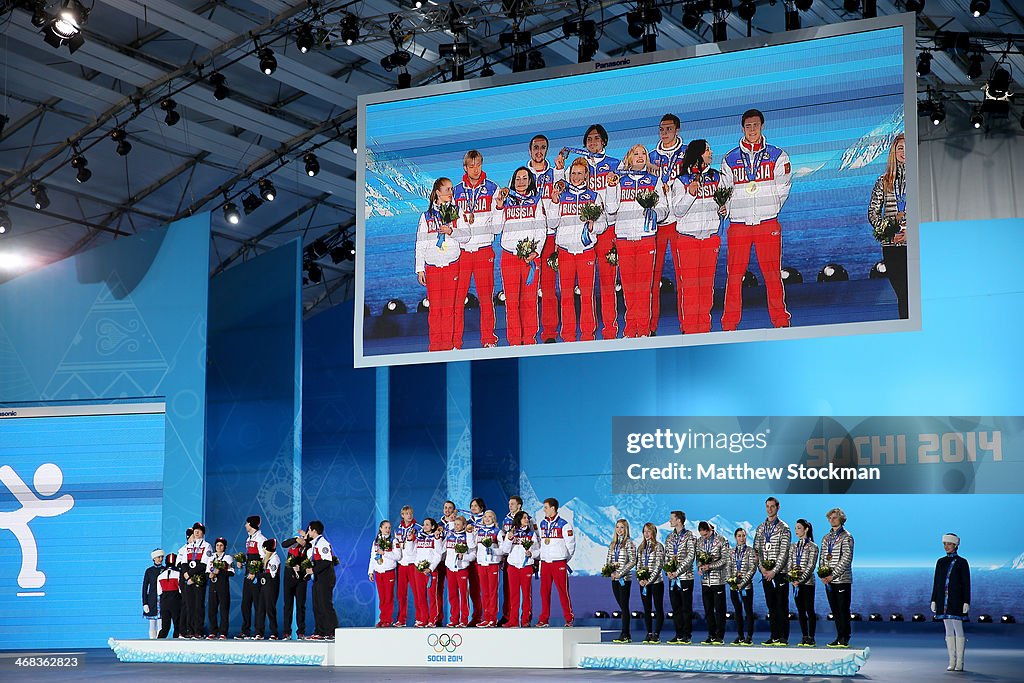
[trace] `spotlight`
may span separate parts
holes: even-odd
[[[976,18],[983,16],[990,10],[990,0],[972,0],[970,4],[970,13]]]
[[[123,128],[119,127],[113,130],[110,135],[111,139],[117,142],[116,151],[118,155],[125,156],[130,153],[132,147],[131,143],[127,140],[127,133]]]
[[[356,256],[356,247],[354,241],[350,239],[345,239],[339,247],[342,254],[342,260],[354,261]]]
[[[756,287],[760,284],[756,276],[750,271],[746,271],[743,278],[742,283],[742,288]]]
[[[407,71],[403,70],[404,71],[400,72],[397,78],[397,89],[406,89],[412,86],[412,82],[411,84],[412,77]]]
[[[41,29],[50,21],[50,17],[46,10],[46,4],[45,0],[36,0],[33,7],[33,14],[31,20],[32,25]]]
[[[271,75],[277,70],[278,64],[273,50],[267,46],[259,49],[258,53],[260,70],[266,75]]]
[[[296,45],[302,55],[308,53],[313,47],[315,43],[315,39],[311,28],[309,24],[303,23],[297,31],[296,34]]]
[[[529,31],[511,31],[499,34],[499,42],[502,47],[529,47],[532,42],[532,33]]]
[[[752,0],[743,0],[740,4],[737,10],[737,13],[740,18],[745,21],[749,21],[756,15],[756,6]]]
[[[174,126],[179,122],[181,117],[177,110],[177,104],[172,98],[164,98],[159,105],[161,110],[165,111],[166,115],[164,121],[167,126]]]
[[[817,282],[827,282],[848,281],[849,277],[848,273],[842,265],[831,262],[825,265],[819,272],[817,278]]]
[[[987,614],[981,614],[978,619],[978,623],[986,623],[990,624],[994,622],[991,616]]]
[[[534,70],[546,68],[546,63],[543,56],[539,50],[533,50],[528,53],[528,70]]]
[[[984,117],[981,110],[980,106],[975,108],[969,120],[971,126],[975,129],[980,129],[984,123]]]
[[[411,59],[411,54],[403,50],[396,50],[396,51],[384,57],[380,60],[380,64],[385,70],[389,72],[397,68],[403,68],[407,66]]]
[[[854,13],[859,12],[860,8],[860,0],[844,0],[844,11],[848,13]]]
[[[259,197],[251,193],[248,193],[242,197],[242,203],[243,209],[246,215],[250,215],[255,211],[262,206],[263,202]]]
[[[64,0],[61,8],[49,21],[49,25],[44,31],[44,41],[53,47],[58,48],[66,44],[72,54],[85,43],[81,30],[88,18],[89,11],[77,0]],[[33,22],[37,19],[34,13]]]
[[[241,217],[237,206],[234,202],[228,201],[223,208],[224,219],[231,225],[235,225],[239,224]]]
[[[630,613],[632,618],[634,619],[638,619],[643,617],[643,613],[635,610]]]
[[[215,72],[210,76],[209,81],[210,85],[214,87],[214,98],[219,101],[226,99],[230,94],[230,92],[226,85],[226,79],[224,75],[218,72]]]
[[[506,306],[506,296],[504,290],[500,290],[495,294],[493,298],[493,302],[495,306]]]
[[[609,616],[608,612],[599,610],[594,612],[594,618],[609,618]]]
[[[918,13],[924,9],[927,0],[905,0],[905,10]]]
[[[850,613],[850,620],[853,621],[863,621],[863,618],[861,614],[857,612],[854,612]]]
[[[795,4],[796,4],[797,9],[804,12],[809,11],[813,4],[813,0],[796,0]]]
[[[934,126],[939,126],[944,122],[946,114],[945,113],[944,106],[941,102],[934,105],[931,115],[931,121]]]
[[[891,622],[904,622],[904,616],[900,613],[894,613],[890,615],[889,620]]]
[[[323,238],[316,238],[310,246],[310,250],[317,259],[322,258],[328,254],[329,248],[325,239]]]
[[[419,313],[428,312],[430,304],[428,298],[424,297],[417,305],[417,312]]]
[[[92,172],[87,168],[88,162],[84,156],[77,152],[71,159],[70,162],[71,167],[77,171],[76,177],[77,183],[86,183],[92,176]]]
[[[467,309],[478,309],[480,304],[478,298],[472,293],[468,293],[464,301],[464,307]]]
[[[925,615],[919,613],[915,613],[911,618],[912,623],[926,623]]]
[[[692,31],[696,30],[701,20],[701,16],[697,8],[692,5],[687,5],[684,10],[682,21],[684,28]]]
[[[487,61],[485,60],[482,68],[479,74],[480,77],[490,77],[496,75],[493,69]]]
[[[359,39],[360,33],[357,16],[350,14],[346,14],[342,19],[340,25],[342,40],[349,46]]]
[[[422,8],[423,4],[422,0],[411,0],[405,4],[407,4],[413,9],[417,10]]]
[[[323,280],[323,273],[320,267],[314,263],[310,263],[307,267],[307,276],[311,283],[318,284]]]
[[[306,174],[310,177],[316,176],[320,171],[320,166],[316,155],[312,152],[307,152],[303,157],[303,162],[304,160]]]
[[[630,36],[635,39],[639,39],[645,34],[645,25],[643,24],[640,10],[626,12],[626,16],[628,24],[627,30]]]
[[[0,234],[4,234],[12,229],[12,223],[9,215],[7,211],[3,209],[0,209]]]
[[[884,261],[877,261],[871,269],[869,273],[869,279],[882,279],[887,278],[887,267]]]
[[[357,132],[354,128],[348,132],[348,140],[350,147],[351,151],[354,155],[358,153]]]
[[[987,96],[997,99],[1004,99],[1009,95],[1008,90],[1010,82],[1010,73],[1004,68],[998,65],[992,73],[986,87]]]
[[[34,208],[37,210],[43,210],[49,207],[50,203],[45,186],[40,183],[31,183],[30,192],[34,199]]]
[[[382,312],[383,315],[390,315],[403,314],[407,313],[407,307],[405,303],[398,299],[390,299],[385,305]]]
[[[272,202],[276,197],[276,190],[272,181],[268,178],[263,178],[258,181],[258,191],[261,198],[267,202]]]
[[[621,611],[612,611],[612,618],[615,619],[620,619],[622,615]]]
[[[798,269],[791,267],[783,267],[781,271],[781,277],[785,284],[798,284],[803,283],[803,276]]]
[[[928,75],[931,71],[932,54],[929,52],[922,52],[917,59],[916,72],[919,78]]]
[[[868,618],[869,622],[883,622],[882,615],[878,613],[870,613]]]
[[[1000,623],[1007,624],[1015,624],[1016,622],[1015,618],[1011,615],[1005,614],[1000,617]]]
[[[983,55],[979,53],[975,53],[969,56],[969,65],[967,71],[967,76],[973,80],[979,78],[982,74]]]

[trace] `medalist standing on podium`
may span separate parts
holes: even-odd
[[[815,647],[816,616],[814,604],[815,600],[815,568],[817,564],[818,549],[814,542],[812,524],[804,519],[799,519],[794,526],[798,540],[791,548],[788,573],[795,590],[795,601],[802,633],[801,647]]]
[[[757,571],[757,555],[747,544],[747,531],[742,528],[737,528],[734,534],[736,545],[731,554],[731,599],[734,609],[738,635],[732,644],[737,645],[752,645],[754,623],[753,600],[753,581]]]
[[[324,527],[322,521],[314,520],[308,524],[307,535],[311,542],[308,553],[313,565],[305,571],[307,575],[313,577],[312,597],[315,626],[315,632],[311,639],[320,640],[333,640],[338,621],[333,602],[333,593],[336,582],[335,567],[335,558],[331,545],[323,535]]]
[[[675,637],[669,640],[669,644],[690,644],[692,635],[694,573],[693,567],[696,555],[696,536],[690,531],[685,529],[686,516],[684,511],[676,510],[670,513],[669,523],[673,530],[666,539],[666,562],[675,561],[676,571],[668,572],[670,604],[673,612],[672,616],[676,633]]]
[[[790,527],[777,516],[781,503],[774,497],[768,497],[765,502],[767,517],[755,530],[754,549],[758,557],[759,565],[771,630],[770,637],[761,644],[767,646],[788,645],[789,631],[788,609],[789,605],[788,593],[789,584],[785,573],[789,556],[792,534]]]
[[[848,648],[851,635],[851,616],[850,612],[852,581],[852,565],[854,550],[854,541],[852,535],[845,529],[846,515],[840,508],[833,508],[826,515],[831,527],[829,533],[822,539],[819,556],[819,566],[828,570],[821,579],[825,585],[828,602],[836,624],[837,638],[827,645],[833,648]]]
[[[549,498],[544,501],[543,511],[544,517],[538,525],[538,531],[541,542],[540,550],[541,600],[542,607],[537,626],[544,627],[549,626],[551,587],[553,582],[559,595],[566,624],[570,628],[573,624],[574,618],[569,591],[568,581],[569,573],[568,563],[575,551],[575,539],[572,525],[558,514],[559,502],[554,498]]]
[[[623,518],[616,522],[613,538],[606,555],[606,566],[612,570],[610,575],[613,593],[621,615],[621,629],[618,638],[614,639],[614,643],[631,643],[631,628],[630,624],[631,616],[629,601],[632,583],[632,571],[636,564],[636,545],[630,537],[628,520]]]

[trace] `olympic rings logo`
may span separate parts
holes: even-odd
[[[444,652],[453,653],[463,642],[462,635],[457,633],[452,635],[445,633],[439,635],[430,633],[427,637],[427,644],[438,653]]]

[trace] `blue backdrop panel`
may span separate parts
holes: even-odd
[[[296,491],[301,481],[300,421],[301,417],[301,244],[294,241],[226,271],[210,282],[209,369],[207,379],[207,411],[208,417],[206,469],[207,491],[206,523],[209,540],[224,536],[231,554],[244,550],[246,516],[256,513],[263,518],[262,532],[269,538],[282,538],[293,534],[300,523],[301,501]],[[233,581],[233,623],[238,623],[242,580]]]
[[[350,301],[325,311],[304,323],[303,352],[303,397],[302,462],[303,522],[318,518],[325,523],[325,532],[341,562],[337,570],[338,580],[335,591],[335,603],[341,626],[368,626],[375,622],[375,588],[367,579],[368,550],[376,532],[378,520],[374,511],[376,458],[375,398],[377,375],[373,369],[356,370],[352,368],[352,345],[353,305]],[[312,614],[309,602],[307,620],[311,624]]]
[[[472,362],[472,422],[474,426],[472,437],[473,460],[472,465],[473,484],[472,495],[482,497],[490,508],[496,512],[499,523],[507,510],[507,498],[519,492],[519,446],[520,438],[518,376],[518,361],[509,359]]]
[[[165,415],[161,412],[141,414],[0,418],[0,523],[0,648],[104,647],[108,637],[137,638],[146,631],[140,600],[142,575],[159,540],[163,497]]]
[[[521,467],[528,509],[550,494],[565,502],[578,526],[577,575],[599,573],[616,517],[627,517],[639,536],[639,524],[651,520],[666,530],[667,511],[681,507],[692,522],[713,518],[729,536],[736,527],[756,526],[764,516],[763,500],[744,496],[611,495],[611,417],[618,415],[842,415],[854,412],[866,415],[1020,415],[1024,406],[1017,381],[1024,369],[1017,346],[1023,328],[1019,317],[1009,313],[1024,308],[1015,255],[1024,250],[1024,220],[929,224],[922,227],[923,332],[687,348],[625,354],[520,360]],[[927,608],[928,568],[942,551],[939,538],[953,529],[964,538],[963,552],[978,570],[979,591],[971,610],[1018,613],[1024,608],[1024,573],[1006,568],[1024,553],[1024,543],[1008,544],[1000,529],[970,521],[990,519],[996,510],[1024,504],[1024,496],[783,496],[781,515],[791,524],[800,516],[814,523],[819,539],[827,529],[823,513],[835,504],[844,507],[851,518],[848,527],[857,537],[857,570],[866,589],[854,592],[855,611],[923,611]],[[607,580],[580,578],[577,611],[612,608]],[[976,234],[992,235],[992,240],[964,239]]]
[[[442,364],[427,364],[419,366],[398,367],[390,369],[390,421],[391,431],[388,457],[390,462],[391,502],[390,519],[395,522],[400,519],[400,507],[407,504],[413,506],[417,521],[429,516],[436,519],[441,515],[444,501],[448,498],[448,429],[447,366]],[[461,505],[469,505],[467,501],[455,501]]]
[[[87,401],[93,403],[147,397],[165,397],[167,410],[162,535],[153,538],[152,546],[183,542],[183,529],[199,517],[203,507],[207,299],[208,278],[204,268],[184,268],[181,264],[207,264],[209,257],[209,214],[203,213],[160,229],[119,240],[37,270],[0,285],[0,401],[14,403]],[[143,569],[148,560],[148,554],[138,558]]]

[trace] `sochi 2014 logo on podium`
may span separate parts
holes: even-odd
[[[463,645],[463,638],[461,634],[457,633],[453,634],[443,633],[440,634],[432,633],[427,636],[426,642],[431,651],[427,656],[426,661],[433,664],[448,663],[462,663],[464,657],[460,654],[455,654],[459,647]]]

